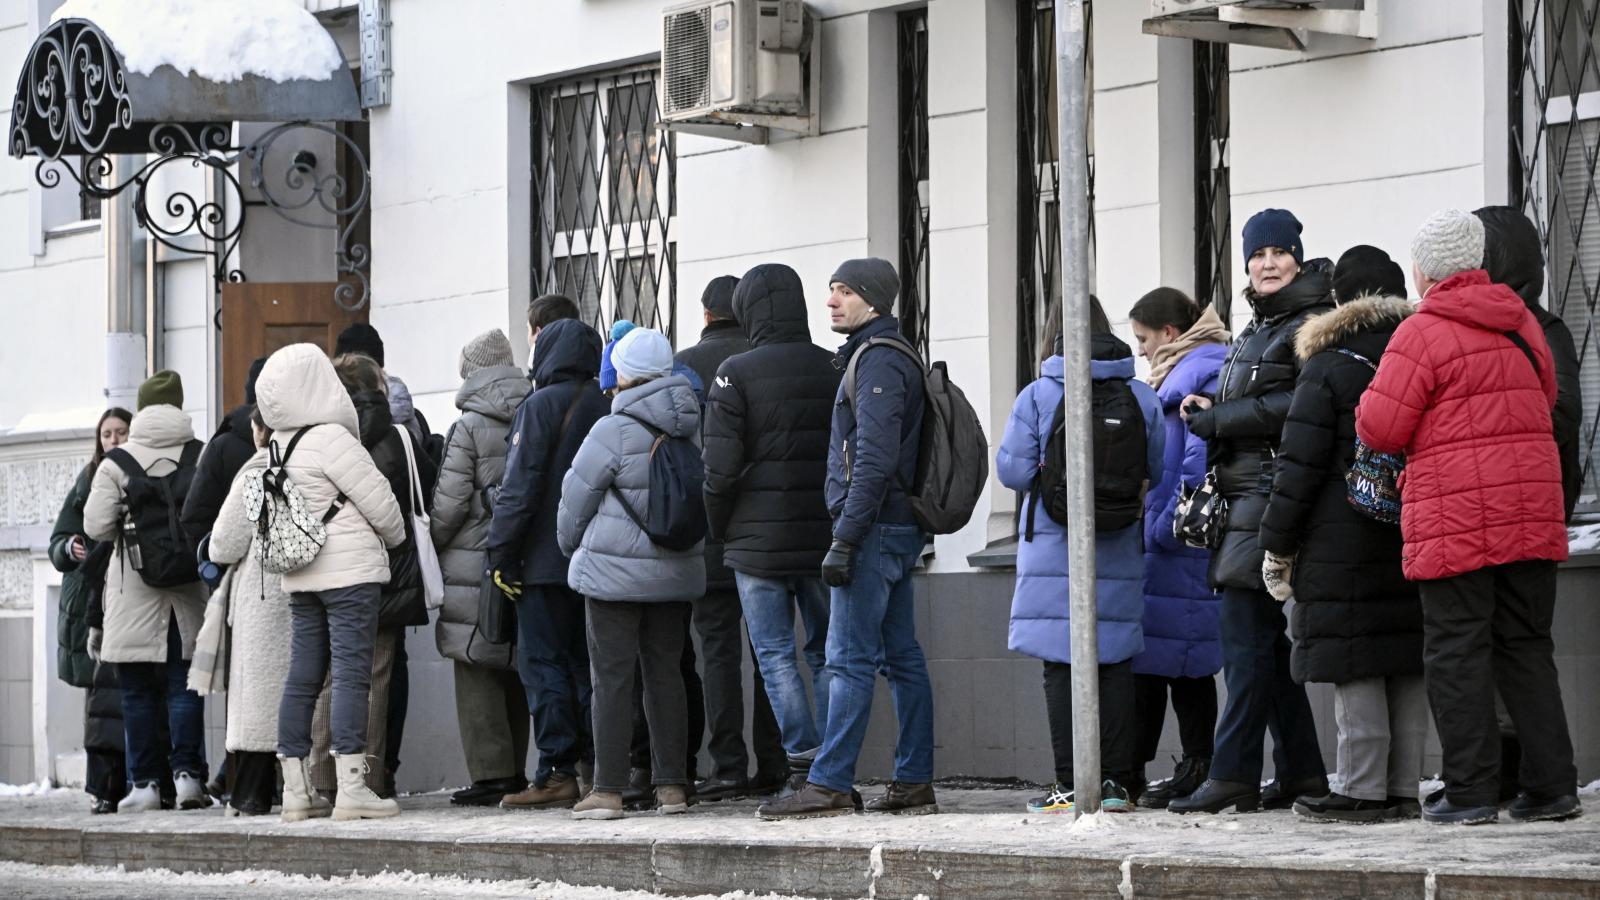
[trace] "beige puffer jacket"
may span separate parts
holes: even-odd
[[[298,344],[280,349],[269,358],[257,380],[256,395],[263,422],[274,431],[273,442],[284,451],[300,430],[307,430],[287,462],[288,475],[319,519],[342,492],[348,501],[327,525],[327,540],[316,557],[308,566],[281,576],[285,592],[316,592],[368,583],[385,584],[390,578],[386,548],[398,547],[406,538],[401,510],[387,481],[360,442],[356,410],[325,353],[313,344]]]
[[[150,587],[124,559],[120,546],[109,562],[104,592],[102,660],[113,663],[168,662],[168,619],[175,615],[183,645],[183,658],[190,659],[202,620],[207,594],[201,581],[172,588]],[[176,407],[162,404],[148,407],[136,415],[130,427],[128,442],[122,446],[153,478],[172,473],[185,445],[195,437],[191,417]],[[118,537],[125,511],[124,496],[129,477],[114,462],[106,461],[98,467],[83,511],[84,532],[95,541],[113,541]]]

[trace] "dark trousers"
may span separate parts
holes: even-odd
[[[1178,724],[1183,756],[1209,759],[1213,751],[1218,705],[1215,676],[1193,678],[1135,674],[1136,751],[1134,763],[1141,768],[1155,759],[1164,727],[1169,693]]]
[[[1227,698],[1217,730],[1210,775],[1215,779],[1257,785],[1263,770],[1263,741],[1269,729],[1273,735],[1275,776],[1279,780],[1325,776],[1312,713],[1304,688],[1292,680],[1290,666],[1290,644],[1284,607],[1264,591],[1228,587],[1222,593],[1219,623]]]
[[[1125,662],[1098,665],[1099,682],[1100,734],[1102,778],[1112,780],[1130,790],[1138,790],[1141,786],[1134,783],[1135,685],[1131,659]],[[1056,780],[1061,784],[1075,787],[1074,770],[1072,665],[1046,661],[1044,665],[1044,685]]]
[[[715,779],[744,781],[748,773],[748,756],[744,738],[743,662],[746,640],[740,599],[736,590],[712,590],[692,605],[692,622],[700,639],[705,717],[709,732],[708,747]],[[787,772],[786,754],[758,667],[754,671],[753,738],[760,771],[765,774]]]
[[[1576,793],[1576,777],[1572,746],[1553,657],[1552,623],[1555,594],[1556,563],[1545,561],[1528,561],[1481,569],[1450,578],[1419,582],[1424,618],[1424,658],[1426,687],[1443,753],[1443,778],[1450,801],[1467,806],[1494,805],[1499,798],[1500,734],[1495,713],[1495,693],[1498,689],[1523,745],[1518,774],[1523,790],[1538,800]]]
[[[229,797],[229,805],[236,809],[252,809],[264,812],[270,810],[277,792],[279,768],[276,754],[268,752],[234,752],[227,755],[227,782]]]
[[[389,687],[386,714],[384,769],[391,779],[400,766],[400,751],[409,704],[409,672],[406,642],[407,629],[401,629],[396,641],[395,654]]]
[[[121,663],[116,667],[122,694],[124,732],[131,780],[137,783],[159,781],[169,770],[173,775],[190,774],[204,783],[208,775],[204,751],[204,713],[202,699],[187,687],[189,662],[182,657],[182,641],[175,617],[169,615],[166,662],[156,663]],[[168,728],[169,740],[162,740],[159,720],[164,715]]]
[[[689,631],[692,614],[688,603],[673,605],[681,609],[682,619],[681,628],[682,646],[678,662],[678,669],[687,704],[685,762],[687,776],[691,781],[697,778],[699,752],[704,739],[705,729],[704,698],[702,681],[697,671],[695,648]],[[637,666],[633,698],[633,722],[629,758],[631,767],[647,771],[652,769],[651,730],[647,721],[644,696],[645,679]]]
[[[591,727],[591,661],[586,630],[585,599],[564,585],[527,585],[517,605],[518,642],[516,650],[519,674],[526,690],[527,707],[533,718],[533,739],[540,752],[533,783],[543,786],[553,772],[575,777],[578,762],[594,758],[593,737]]]
[[[588,646],[592,670],[595,759],[595,790],[621,794],[628,786],[629,749],[633,728],[632,700],[636,682],[636,667],[642,674],[643,702],[650,738],[653,785],[688,785],[685,723],[689,712],[678,667],[689,614],[688,603],[607,601],[588,598]]]
[[[85,791],[97,799],[118,802],[128,794],[128,779],[126,765],[126,754],[122,752],[90,749],[86,751],[86,764]]]

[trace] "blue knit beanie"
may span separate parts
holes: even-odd
[[[599,379],[599,386],[602,391],[608,391],[617,387],[617,373],[612,360],[613,348],[620,339],[638,326],[629,320],[621,319],[615,322],[610,330],[610,340],[603,349]]]
[[[1268,208],[1257,213],[1245,223],[1242,234],[1243,256],[1246,264],[1257,251],[1266,247],[1277,247],[1291,254],[1299,265],[1304,263],[1304,249],[1301,239],[1303,226],[1295,216],[1287,210]]]

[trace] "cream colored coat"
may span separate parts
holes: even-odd
[[[267,361],[256,383],[257,402],[264,422],[274,431],[273,442],[284,451],[300,430],[306,431],[287,463],[288,476],[301,493],[311,511],[320,518],[342,492],[348,500],[326,527],[327,540],[315,559],[305,567],[282,576],[282,589],[290,593],[323,591],[369,583],[385,584],[390,578],[386,548],[397,547],[406,539],[402,513],[388,482],[360,442],[356,410],[325,353],[313,344],[298,344],[278,350]]]
[[[202,622],[207,595],[202,581],[171,588],[150,587],[124,559],[121,547],[116,549],[109,563],[103,599],[103,627],[102,660],[112,663],[158,663],[168,661],[168,622],[175,615],[183,645],[183,658],[190,658]],[[191,417],[175,407],[165,404],[148,407],[137,414],[130,426],[128,442],[122,446],[152,477],[162,477],[173,471],[186,443],[195,438]],[[125,512],[124,496],[129,477],[113,462],[105,461],[97,468],[83,512],[84,532],[95,541],[113,541],[119,536]]]

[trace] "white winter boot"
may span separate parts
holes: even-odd
[[[117,804],[117,812],[121,814],[160,810],[161,800],[156,782],[136,783],[130,793]]]
[[[332,815],[335,820],[388,817],[397,815],[400,811],[397,801],[381,799],[368,787],[364,779],[368,766],[365,754],[334,755],[338,784],[338,791]]]
[[[332,805],[310,787],[309,764],[305,758],[289,758],[279,755],[283,778],[282,821],[288,823],[329,816],[332,812]]]

